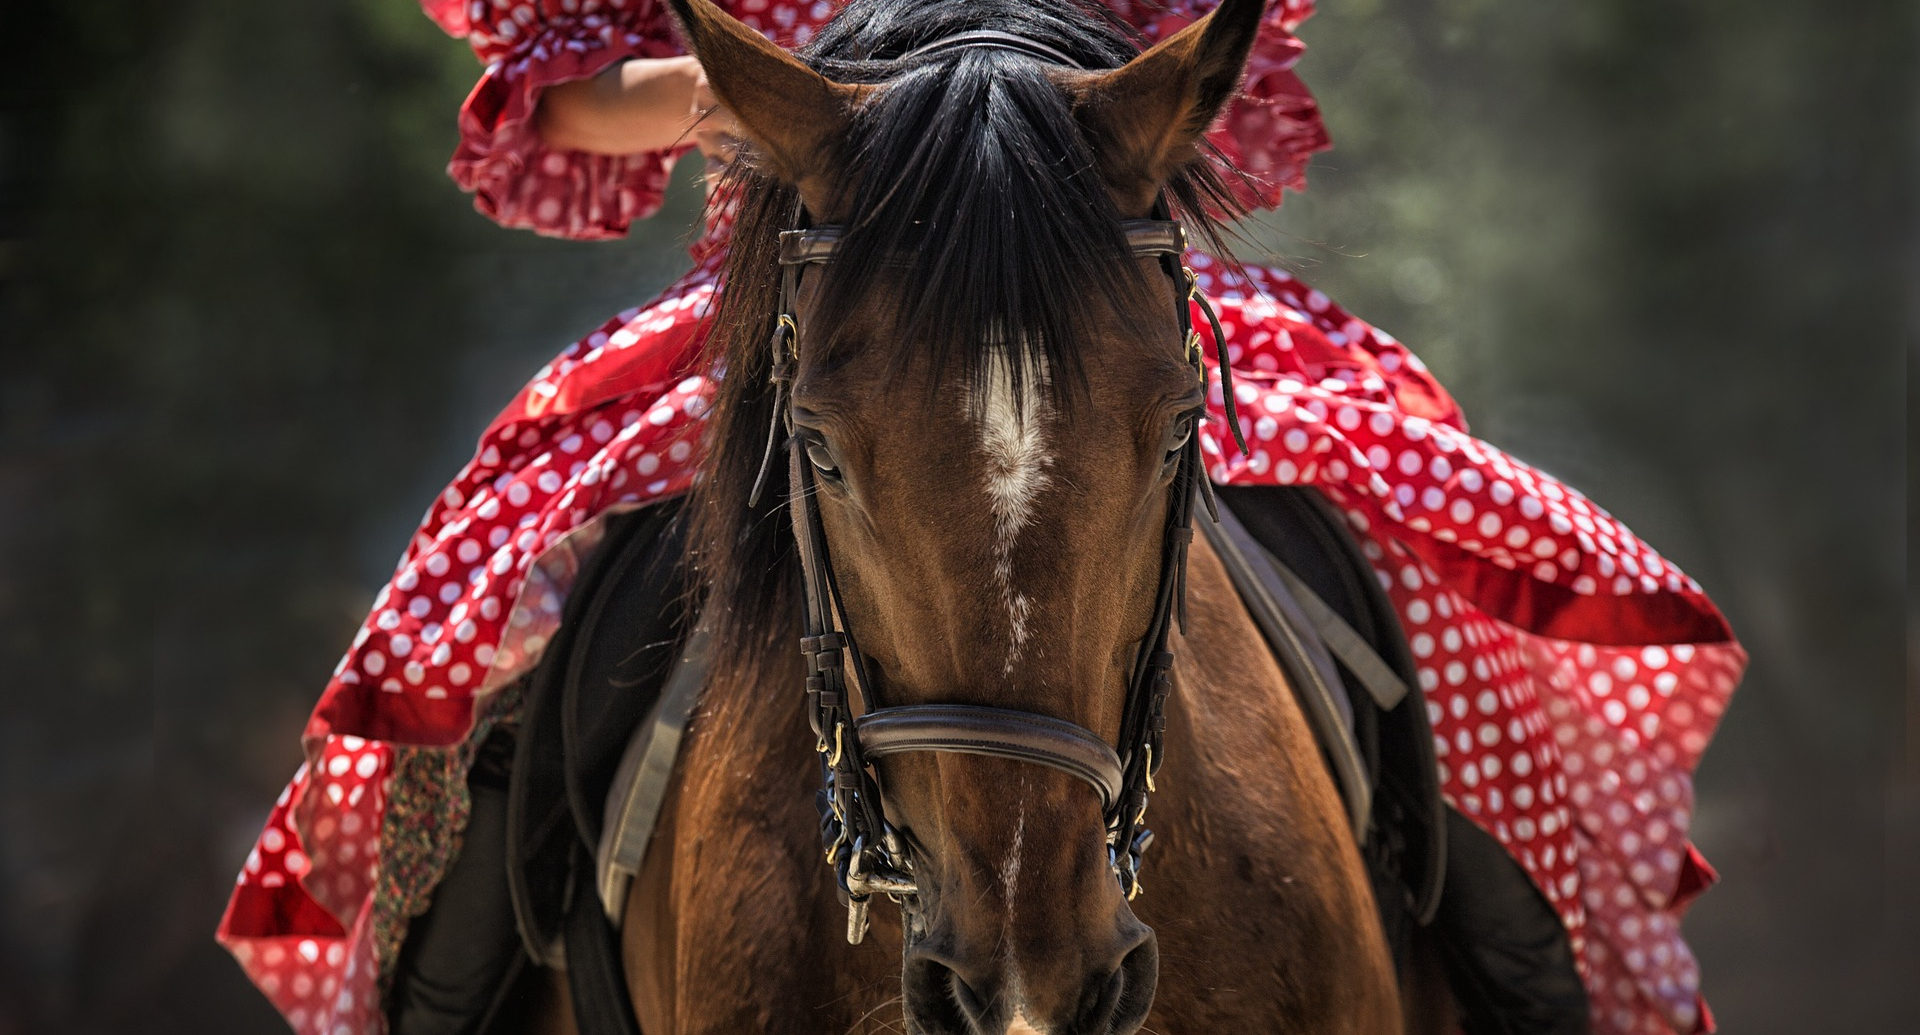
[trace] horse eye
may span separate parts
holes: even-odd
[[[837,483],[841,478],[841,472],[834,462],[831,451],[821,442],[809,441],[806,446],[807,457],[818,475],[825,480]]]
[[[1173,426],[1170,432],[1169,444],[1163,460],[1164,464],[1171,466],[1177,462],[1192,436],[1197,420],[1197,414],[1187,414],[1180,417]]]

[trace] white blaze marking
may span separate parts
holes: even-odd
[[[1015,1018],[1007,1035],[1013,1035],[1023,1030],[1025,1007],[1021,973],[1018,968],[1018,961],[1012,954],[1015,904],[1022,861],[1027,793],[1029,789],[1027,778],[1024,772],[1019,778],[1018,807],[1015,829],[1000,871],[1004,906],[999,951],[1006,954],[1008,969],[1007,979],[1001,993],[1014,1004]]]
[[[1012,554],[1019,532],[1029,523],[1035,498],[1047,483],[1040,388],[1045,372],[1037,369],[1024,370],[1018,398],[1015,392],[1012,365],[1005,352],[996,352],[990,363],[987,397],[978,409],[980,442],[987,461],[987,492],[995,530],[993,574],[1008,613],[1011,643],[1004,670],[1010,674],[1026,643],[1029,600],[1012,587]]]
[[[1007,923],[1011,923],[1013,911],[1012,904],[1017,890],[1021,861],[1021,853],[1024,835],[1025,802],[1023,797],[1020,802],[1015,831],[1008,852],[1002,865],[1000,874],[1008,907],[1006,914]]]

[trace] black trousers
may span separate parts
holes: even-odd
[[[1433,926],[1465,1031],[1470,1035],[1586,1035],[1590,1030],[1588,1001],[1563,924],[1524,871],[1495,839],[1451,809],[1447,811],[1448,862],[1443,893]]]
[[[496,733],[481,749],[468,780],[472,808],[460,851],[435,891],[429,909],[410,924],[386,1005],[391,1035],[476,1035],[528,963],[517,931],[507,881],[507,763],[512,755],[511,734]]]

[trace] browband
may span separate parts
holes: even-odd
[[[933,42],[902,55],[900,60],[905,61],[961,49],[994,49],[1020,53],[1054,64],[1084,70],[1084,66],[1057,49],[1030,39],[1006,32],[993,30],[977,30],[953,35]]]
[[[816,227],[782,232],[779,239],[779,262],[783,265],[800,265],[826,262],[834,256],[845,234],[844,226],[824,225]],[[1131,252],[1138,257],[1182,256],[1186,246],[1184,229],[1178,221],[1150,219],[1122,220],[1121,227]]]

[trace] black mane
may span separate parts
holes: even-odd
[[[858,113],[844,157],[852,185],[847,232],[832,262],[808,274],[825,276],[818,312],[810,313],[803,348],[847,347],[837,332],[870,298],[876,283],[911,285],[892,299],[898,318],[887,343],[902,364],[919,350],[940,370],[977,388],[996,350],[1010,350],[1014,377],[1045,369],[1055,402],[1069,406],[1082,385],[1078,347],[1094,314],[1120,306],[1140,287],[1110,194],[1096,172],[1091,142],[1043,63],[1025,54],[975,47],[905,59],[916,48],[964,32],[990,28],[1024,37],[1063,53],[1088,70],[1119,67],[1141,50],[1140,36],[1099,5],[1075,0],[852,0],[798,56],[839,83],[886,84]],[[759,508],[746,506],[772,414],[767,343],[778,304],[777,234],[794,227],[797,193],[759,172],[748,148],[715,195],[715,203],[740,205],[708,357],[723,374],[709,425],[708,464],[696,495],[696,560],[722,657],[753,668],[769,649],[784,657],[794,614],[784,521],[767,519],[784,496],[785,466],[777,464]],[[1239,215],[1216,162],[1201,160],[1166,185],[1172,210],[1202,240],[1218,242],[1216,214]]]

